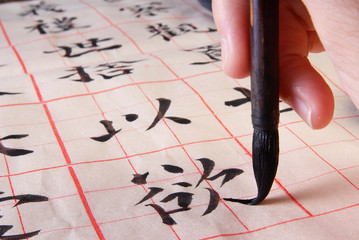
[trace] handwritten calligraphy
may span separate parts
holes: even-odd
[[[158,204],[153,203],[144,205],[154,208],[160,216],[164,224],[169,225],[177,224],[171,215],[181,212],[191,210],[190,206],[192,202],[194,194],[186,191],[180,191],[178,192],[171,193],[160,200],[161,203],[167,203],[177,199],[177,205],[179,208],[170,210],[168,211]],[[214,181],[223,176],[221,187],[239,175],[243,173],[242,169],[233,168],[225,169],[221,171],[213,176],[210,176],[215,167],[215,163],[212,159],[205,158],[196,159],[201,163],[203,170],[201,177],[196,184],[195,188],[199,187],[204,180],[209,181]],[[209,187],[205,188],[209,194],[209,202],[207,208],[203,213],[202,216],[209,214],[216,209],[220,201],[219,193],[213,189]],[[135,206],[139,205],[155,197],[166,189],[159,187],[148,187],[149,191],[140,201],[135,204]],[[134,174],[134,177],[131,182],[138,185],[143,185],[147,184],[146,178],[149,176],[149,171],[144,174]],[[165,171],[174,174],[181,174],[185,172],[181,167],[170,164],[161,165]],[[193,185],[187,182],[177,182],[171,185],[177,185],[186,188],[192,187]]]

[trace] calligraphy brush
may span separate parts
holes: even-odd
[[[250,39],[251,61],[251,84],[252,122],[254,130],[252,144],[253,168],[258,190],[258,196],[252,199],[239,199],[225,198],[225,200],[243,203],[252,205],[257,204],[266,198],[272,186],[277,169],[278,164],[279,146],[278,126],[279,118],[279,55],[278,51],[279,47],[279,13],[278,0],[250,0]]]

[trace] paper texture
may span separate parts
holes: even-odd
[[[257,192],[252,169],[251,154],[252,128],[250,118],[249,79],[231,79],[222,72],[220,41],[210,11],[194,0],[161,0],[153,1],[137,0],[52,0],[9,3],[0,5],[0,193],[0,239],[187,239],[357,239],[359,215],[359,114],[342,88],[325,54],[311,55],[312,63],[324,76],[334,93],[336,104],[334,119],[325,130],[312,131],[287,104],[280,102],[280,161],[277,176],[267,200],[257,206],[248,206],[222,200],[222,198],[253,198]]]

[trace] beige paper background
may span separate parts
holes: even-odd
[[[0,154],[0,198],[30,194],[46,196],[49,201],[27,203],[14,207],[16,200],[0,201],[0,226],[10,225],[14,227],[0,237],[22,234],[40,230],[39,234],[30,239],[286,239],[356,239],[359,232],[357,225],[359,213],[359,140],[359,113],[346,95],[325,53],[310,55],[311,62],[323,75],[332,89],[336,100],[334,119],[328,127],[322,130],[312,130],[292,111],[281,114],[280,131],[280,162],[276,179],[268,198],[259,206],[247,206],[220,200],[218,207],[212,213],[202,216],[209,205],[210,197],[208,188],[217,192],[220,198],[242,198],[255,196],[256,191],[251,162],[252,127],[250,120],[250,102],[237,107],[226,106],[225,102],[245,97],[235,87],[249,88],[249,79],[231,79],[223,73],[220,61],[212,61],[203,49],[210,46],[218,51],[219,37],[218,32],[205,32],[210,28],[215,29],[211,13],[194,0],[158,1],[166,9],[149,16],[142,12],[138,18],[132,10],[149,5],[150,1],[50,0],[0,4],[0,91],[21,94],[0,96],[0,138],[16,134],[28,134],[24,138],[1,140],[4,147],[33,150],[33,153],[17,157]],[[167,211],[178,209],[177,198],[165,204],[159,201],[175,192],[185,192],[194,194],[189,210],[170,215],[177,224],[170,226],[163,223],[159,214],[147,204],[157,204]],[[213,181],[204,181],[196,187],[203,171],[199,158],[207,158],[216,162],[210,177],[228,168],[241,169],[245,172],[220,187],[223,177]],[[156,116],[161,98],[172,100],[166,116],[188,118],[192,122],[186,125],[164,118],[152,129],[146,130]],[[86,45],[91,38],[100,39],[94,51],[75,58],[64,57],[65,52],[59,46],[73,47],[73,53],[83,50],[75,47],[78,42]],[[123,69],[129,67],[132,72],[105,80],[100,74],[101,64],[110,64]],[[106,142],[96,142],[90,138],[107,134],[101,120],[112,121],[113,129],[122,130]],[[64,32],[55,33],[54,19],[77,17],[73,21],[75,28]],[[168,27],[177,34],[167,41],[160,35],[155,35],[147,30],[148,25]],[[89,82],[77,81],[76,67],[81,67],[93,79]],[[133,174],[143,174],[148,172],[147,183],[140,185],[132,183]],[[136,205],[151,189],[160,187],[163,191],[143,203]],[[47,23],[46,34],[27,28],[35,25],[39,19]],[[171,173],[162,168],[165,163],[183,168],[183,173]],[[126,114],[137,114],[138,118],[131,123],[125,119]],[[120,48],[102,51],[96,49],[121,44]],[[18,15],[32,8],[37,9],[37,14]],[[193,185],[187,188],[172,184],[186,182]],[[187,31],[179,29],[180,24],[191,24]],[[280,103],[281,110],[289,107],[284,103]],[[210,62],[198,65],[193,62]],[[50,9],[64,10],[56,13]]]

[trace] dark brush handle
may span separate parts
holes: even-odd
[[[252,120],[254,129],[273,130],[277,129],[279,118],[279,62],[278,58],[279,40],[279,15],[278,0],[251,0],[250,29],[250,34],[251,66]]]

